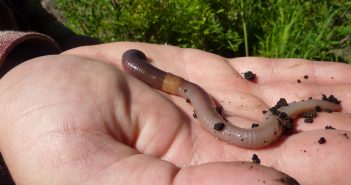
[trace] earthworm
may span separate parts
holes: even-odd
[[[209,132],[219,139],[240,147],[247,148],[260,148],[269,145],[278,139],[283,132],[287,123],[300,114],[306,112],[315,111],[317,107],[320,110],[326,110],[335,111],[340,109],[340,105],[330,101],[314,99],[310,99],[300,102],[296,102],[273,108],[268,111],[264,114],[264,122],[257,127],[249,129],[236,126],[225,120],[218,111],[216,104],[210,95],[202,88],[198,85],[173,74],[165,72],[155,67],[148,63],[146,55],[141,51],[134,49],[130,49],[123,53],[122,60],[122,65],[125,71],[154,88],[175,95],[180,96],[190,101],[194,107],[196,115],[203,127]]]

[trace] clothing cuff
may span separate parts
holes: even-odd
[[[45,35],[33,32],[6,31],[0,31],[0,67],[1,71],[6,67],[10,66],[14,67],[16,64],[10,64],[6,63],[8,58],[11,56],[12,59],[16,59],[16,56],[20,56],[22,60],[23,59],[28,59],[50,54],[56,54],[61,52],[59,45],[55,41],[49,37]],[[12,61],[17,61],[15,60],[9,60]],[[20,61],[19,63],[24,61]]]

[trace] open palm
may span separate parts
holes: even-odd
[[[279,172],[288,174],[303,184],[349,184],[351,180],[347,175],[351,168],[350,162],[351,154],[351,132],[350,101],[351,79],[347,78],[351,71],[351,67],[345,64],[307,61],[296,59],[284,59],[246,58],[226,59],[203,51],[156,45],[136,43],[114,43],[102,45],[78,48],[56,56],[47,56],[31,60],[17,67],[1,79],[0,88],[0,107],[7,107],[0,114],[0,149],[16,183],[21,184],[221,184],[273,184],[292,183],[293,180]],[[313,124],[307,124],[300,120],[296,122],[294,133],[288,137],[283,137],[276,143],[260,150],[249,150],[230,145],[217,139],[203,129],[193,115],[193,107],[180,97],[172,96],[154,89],[122,71],[121,64],[121,56],[124,51],[133,48],[139,49],[146,53],[153,65],[200,85],[223,106],[227,119],[239,126],[248,127],[263,120],[262,111],[273,105],[281,98],[286,98],[288,102],[306,99],[310,97],[321,98],[322,94],[333,95],[342,101],[342,111],[332,113],[319,113]],[[250,70],[258,75],[255,83],[242,79],[242,73]],[[257,154],[261,161],[261,165],[249,163],[253,154]],[[323,136],[327,142],[322,145],[317,142]],[[324,126],[332,126],[337,130],[326,130]]]

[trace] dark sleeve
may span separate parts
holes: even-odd
[[[0,31],[0,78],[17,65],[27,60],[37,57],[45,55],[53,54],[57,54],[61,51],[59,45],[53,40],[49,37],[45,35],[33,32],[6,31]]]
[[[12,0],[12,5],[15,12],[19,19],[28,24],[34,31],[42,33],[47,35],[51,37],[60,44],[73,35],[75,34],[60,22],[51,14],[46,11],[42,6],[40,0]]]
[[[1,154],[0,152],[0,181],[2,184],[3,185],[15,185],[15,184],[11,176],[5,163]]]

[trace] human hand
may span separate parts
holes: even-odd
[[[344,134],[351,135],[349,122],[350,116],[346,114],[351,108],[347,94],[350,81],[346,76],[350,73],[351,69],[348,65],[336,63],[308,62],[301,60],[250,58],[225,59],[215,55],[197,50],[155,45],[132,43],[115,43],[103,45],[78,48],[57,56],[50,56],[34,59],[17,67],[2,78],[0,85],[0,107],[7,107],[0,114],[0,149],[17,184],[221,184],[282,184],[281,180],[288,179],[276,170],[289,174],[303,184],[350,184],[347,174],[350,169],[350,141]],[[228,116],[227,119],[240,126],[250,127],[252,122],[262,122],[262,111],[275,104],[282,96],[289,101],[305,99],[311,96],[318,98],[322,94],[332,94],[342,101],[342,112],[326,113],[319,113],[313,124],[304,124],[300,119],[295,126],[299,132],[281,140],[272,146],[258,150],[242,149],[218,140],[204,130],[192,115],[193,107],[186,103],[184,99],[159,92],[119,70],[122,52],[135,47],[145,52],[155,66],[183,77],[200,85],[221,103]],[[258,76],[256,84],[243,80],[240,73],[252,70]],[[261,164],[270,168],[255,164],[229,161],[250,161],[254,152],[261,160]],[[328,141],[322,145],[317,142],[322,135]],[[333,126],[339,130],[324,130],[325,125]],[[303,75],[308,75],[310,79],[304,79]],[[297,83],[296,79],[301,79],[302,83]]]

